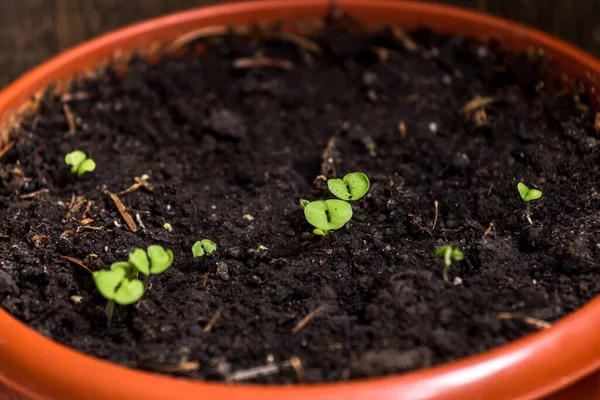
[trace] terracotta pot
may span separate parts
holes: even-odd
[[[8,387],[0,388],[1,398],[62,399],[103,400],[230,399],[290,400],[299,399],[329,400],[333,399],[533,399],[553,394],[552,399],[566,398],[582,400],[600,398],[600,322],[600,297],[546,330],[485,353],[438,367],[396,376],[345,383],[290,386],[232,386],[179,379],[129,369],[84,355],[47,339],[0,310],[0,380]],[[236,24],[303,17],[323,17],[327,12],[328,0],[287,0],[251,2],[214,6],[164,17],[123,29],[96,39],[64,53],[30,72],[0,93],[0,113],[6,123],[8,116],[48,84],[94,67],[101,60],[110,59],[117,50],[126,52],[135,48],[146,48],[155,43],[170,41],[184,33],[203,26]],[[535,30],[493,17],[465,10],[417,2],[369,0],[337,0],[338,5],[355,17],[366,22],[390,23],[402,26],[426,25],[438,31],[456,33],[482,39],[497,38],[518,49],[533,46],[544,48],[566,73],[582,77],[590,89],[600,88],[600,61],[561,41]]]

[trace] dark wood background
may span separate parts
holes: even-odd
[[[0,0],[0,88],[5,85],[27,70],[58,52],[104,32],[138,21],[166,13],[195,7],[205,4],[221,3],[221,0]],[[559,36],[584,48],[596,55],[600,55],[600,0],[438,0],[439,2],[477,9],[525,23]]]

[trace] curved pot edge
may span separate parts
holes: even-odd
[[[113,380],[112,385],[131,385],[131,378],[136,380],[135,388],[157,396],[156,386],[166,385],[170,390],[183,389],[185,396],[201,393],[230,398],[247,396],[265,398],[317,396],[321,398],[334,395],[350,398],[381,398],[385,396],[408,398],[458,398],[453,396],[472,394],[478,382],[488,377],[495,379],[494,390],[487,389],[491,395],[500,388],[510,391],[513,396],[526,398],[547,394],[576,380],[600,367],[600,354],[591,354],[590,338],[584,333],[600,330],[600,319],[592,317],[600,313],[600,300],[598,298],[558,323],[552,329],[529,336],[488,352],[434,368],[401,375],[348,383],[287,387],[229,386],[212,383],[192,382],[130,370],[82,355],[55,343],[31,330],[0,310],[0,324],[7,333],[0,332],[0,354],[11,361],[0,366],[0,381],[17,386],[34,397],[38,393],[56,394],[56,380],[85,394],[88,387],[81,382],[93,380],[93,373],[75,370],[66,360],[61,365],[66,368],[49,371],[44,383],[31,385],[25,377],[44,373],[35,362],[28,361],[6,348],[26,342],[42,356],[55,363],[58,353],[79,365],[110,374],[124,374],[126,378]],[[116,48],[128,50],[149,45],[153,42],[171,40],[179,34],[201,26],[231,24],[262,19],[291,19],[298,16],[315,17],[325,15],[327,2],[316,0],[297,0],[293,6],[268,1],[221,5],[167,16],[122,29],[86,43],[64,53],[30,72],[0,93],[0,112],[6,116],[27,100],[34,92],[55,80],[89,69],[101,58],[110,57]],[[584,77],[589,85],[597,87],[600,74],[600,62],[588,54],[546,34],[502,19],[440,5],[372,0],[341,0],[338,5],[366,22],[386,22],[401,25],[425,23],[439,30],[479,37],[486,35],[501,38],[518,49],[531,44],[548,49],[549,54],[570,72]],[[543,384],[512,392],[506,385],[521,371],[523,377],[531,374],[531,367],[544,366],[546,378],[534,375],[535,381]],[[538,353],[558,348],[566,356],[560,365],[551,362],[553,357],[537,358]],[[76,382],[65,377],[66,370],[85,380]],[[584,366],[568,368],[564,365],[582,364],[581,359],[587,360]],[[8,364],[20,366],[15,373],[7,368]],[[149,381],[153,382],[154,389],[143,388]],[[99,391],[106,386],[103,382],[95,384]],[[600,338],[591,344],[600,349]]]

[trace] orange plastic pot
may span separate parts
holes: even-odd
[[[0,397],[10,399],[144,400],[251,399],[269,400],[394,399],[529,399],[540,398],[581,400],[600,399],[600,302],[598,297],[584,307],[546,330],[485,353],[438,367],[390,377],[331,384],[287,386],[270,386],[230,385],[178,379],[121,367],[77,352],[47,339],[0,310],[0,383]],[[0,114],[4,120],[41,89],[55,81],[65,79],[94,67],[99,61],[109,59],[117,52],[125,52],[138,48],[147,48],[157,42],[166,43],[187,32],[204,26],[247,24],[252,22],[325,16],[328,10],[327,0],[287,0],[250,2],[216,6],[171,15],[129,27],[101,37],[66,52],[30,72],[0,93]],[[414,2],[371,0],[338,0],[337,4],[356,18],[369,23],[388,23],[404,26],[426,25],[438,31],[465,35],[482,39],[496,38],[518,49],[533,46],[543,48],[564,72],[583,79],[589,90],[600,88],[600,62],[570,45],[533,29],[483,14],[444,6]]]

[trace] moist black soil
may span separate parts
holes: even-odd
[[[208,380],[238,379],[233,372],[272,363],[283,367],[251,382],[292,383],[299,381],[299,359],[307,382],[333,381],[381,375],[427,367],[485,351],[541,329],[582,306],[600,292],[599,143],[588,95],[569,91],[540,52],[513,54],[497,44],[481,44],[455,36],[442,36],[423,29],[410,31],[408,38],[386,32],[370,34],[331,27],[313,39],[322,52],[311,51],[290,40],[239,38],[232,34],[191,47],[205,50],[152,63],[139,58],[131,61],[127,72],[114,68],[74,83],[67,98],[49,90],[35,115],[24,119],[15,146],[2,157],[1,176],[0,302],[5,309],[44,335],[81,351],[128,366]],[[156,243],[173,250],[176,262],[164,274],[152,277],[150,289],[136,306],[117,307],[110,329],[103,312],[105,301],[97,292],[89,271],[61,256],[73,257],[92,270],[107,268],[136,248]],[[298,204],[300,198],[312,200],[332,198],[319,176],[336,177],[360,170],[372,179],[368,196],[354,203],[354,219],[328,238],[315,237]],[[97,169],[77,180],[64,163],[65,153],[81,148],[97,162]],[[151,185],[119,196],[136,223],[137,232],[131,231],[106,192],[120,193],[146,174]],[[449,282],[442,279],[443,262],[433,251],[448,242],[460,247],[466,259],[451,266]],[[533,226],[525,218],[525,205],[516,191],[519,180],[543,191],[543,198],[532,203]],[[219,245],[214,257],[192,259],[191,245],[204,237]],[[299,332],[291,332],[313,310],[319,311]],[[258,58],[261,65],[241,69],[247,57]],[[68,113],[73,117],[74,131],[69,129]]]

